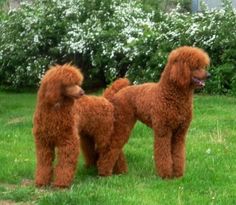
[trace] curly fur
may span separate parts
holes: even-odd
[[[131,131],[136,121],[139,120],[153,129],[154,133],[154,153],[155,163],[158,175],[163,178],[183,177],[185,166],[185,142],[186,136],[192,117],[192,110],[193,104],[192,102],[194,89],[199,88],[204,86],[204,81],[208,76],[206,69],[210,61],[208,55],[202,50],[198,48],[184,46],[173,50],[169,55],[167,64],[163,72],[159,83],[147,83],[140,85],[136,85],[128,86],[128,79],[120,79],[114,82],[112,86],[108,88],[104,93],[104,97],[110,100],[114,106],[115,112],[114,114],[115,118],[114,131],[111,140],[110,149],[99,163],[98,169],[100,175],[105,176],[111,175],[114,166],[117,159],[124,163],[121,167],[127,167],[122,150],[123,147],[128,140]],[[116,88],[121,84],[126,85],[126,87],[116,92]]]
[[[86,167],[97,166],[97,164],[100,164],[100,159],[103,159],[108,151],[111,139],[111,134],[113,133],[114,115],[114,107],[107,99],[103,97],[88,96],[84,96],[77,100],[76,105],[76,109],[80,116],[79,121],[79,131],[81,139],[81,146],[83,154],[85,159]],[[112,173],[117,174],[124,173],[127,169],[126,162],[122,161],[124,159],[122,155],[116,162],[112,170]],[[115,88],[112,92],[114,94],[127,85],[127,81],[126,83],[121,84]]]
[[[36,186],[45,186],[50,184],[53,179],[53,186],[60,187],[68,187],[71,183],[75,173],[80,144],[84,154],[86,166],[96,165],[97,161],[106,152],[113,129],[114,118],[113,114],[114,110],[113,106],[109,101],[102,97],[90,96],[85,96],[80,86],[84,77],[77,68],[67,64],[61,66],[59,65],[52,67],[45,75],[39,88],[36,109],[34,116],[34,124],[33,131],[35,139],[37,163],[36,168],[36,175],[35,180]],[[54,170],[53,164],[55,152],[55,148],[57,148],[57,163]]]

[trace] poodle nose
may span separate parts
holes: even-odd
[[[85,94],[85,91],[82,89],[81,88],[80,94],[83,95]]]
[[[206,77],[207,79],[211,78],[211,75],[208,71]]]

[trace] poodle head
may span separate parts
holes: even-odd
[[[201,88],[205,86],[205,80],[210,77],[210,75],[207,71],[207,68],[210,62],[209,56],[206,52],[199,48],[193,47],[184,46],[176,49],[171,52],[168,58],[168,61],[167,68],[169,71],[169,76],[170,80],[174,82],[177,86],[182,87],[190,87],[194,89],[197,88]]]
[[[57,65],[50,68],[43,77],[39,91],[39,99],[43,99],[46,102],[50,104],[54,104],[61,101],[66,100],[72,100],[81,97],[84,93],[83,88],[82,90],[81,85],[83,81],[83,76],[78,68],[75,67],[69,64],[65,64],[63,65]]]

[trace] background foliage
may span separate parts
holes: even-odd
[[[170,12],[164,1],[142,0],[131,1],[127,0],[106,1],[98,0],[43,0],[35,1],[33,5],[25,4],[19,9],[1,17],[0,31],[2,35],[0,39],[0,83],[2,87],[20,88],[25,87],[36,87],[49,65],[56,63],[72,62],[81,67],[86,78],[87,86],[105,85],[120,76],[128,76],[133,82],[138,83],[149,81],[158,81],[160,74],[164,67],[168,53],[173,49],[182,45],[198,46],[206,50],[209,54],[212,60],[210,71],[213,77],[209,82],[205,91],[212,94],[236,94],[236,62],[235,58],[236,52],[236,30],[231,28],[236,28],[236,12],[231,6],[229,1],[225,1],[225,5],[223,9],[211,11],[206,10],[201,13],[192,14],[182,11],[188,11],[190,5],[188,0],[180,0],[180,6]],[[163,8],[169,12],[162,12]],[[174,6],[176,1],[172,1]]]

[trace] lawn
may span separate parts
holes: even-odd
[[[71,189],[57,190],[51,188],[41,189],[36,189],[32,182],[34,177],[35,161],[35,151],[32,133],[32,118],[34,110],[36,95],[27,93],[16,94],[0,92],[0,204],[25,204],[58,205],[66,204],[71,205],[88,205],[92,204],[105,205],[170,205],[174,204],[195,205],[207,205],[211,204],[222,205],[232,205],[236,204],[236,98],[219,96],[195,96],[194,103],[194,117],[189,130],[187,140],[187,160],[186,173],[184,177],[180,179],[162,181],[155,173],[153,158],[153,142],[152,131],[141,123],[137,123],[128,144],[124,147],[129,166],[129,173],[124,175],[105,178],[101,178],[96,175],[96,170],[91,169],[87,170],[83,167],[83,160],[80,156],[76,176]]]

